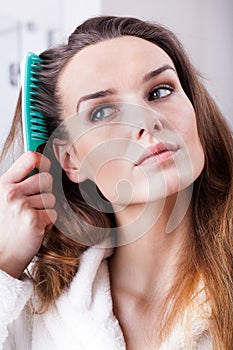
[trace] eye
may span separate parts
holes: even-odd
[[[117,106],[108,105],[104,105],[106,106],[100,106],[93,110],[90,116],[90,120],[93,122],[95,122],[99,121],[112,117],[118,112],[118,108],[115,107]]]
[[[155,88],[149,93],[149,97],[148,100],[151,101],[161,99],[170,95],[171,95],[174,90],[171,86],[160,86]]]

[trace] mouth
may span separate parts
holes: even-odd
[[[166,160],[172,157],[178,150],[178,146],[174,144],[170,143],[160,143],[153,145],[149,146],[146,150],[139,158],[135,164],[137,166],[144,165],[155,162],[161,162]]]

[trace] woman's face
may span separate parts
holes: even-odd
[[[140,38],[126,36],[95,44],[84,49],[74,56],[64,69],[59,79],[59,90],[61,94],[65,123],[71,134],[73,147],[66,171],[71,180],[75,182],[88,178],[94,181],[106,198],[112,203],[123,205],[154,201],[171,195],[190,186],[202,171],[204,164],[204,155],[197,131],[196,119],[193,107],[182,88],[173,63],[168,55],[157,46]]]

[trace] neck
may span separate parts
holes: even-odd
[[[153,298],[168,291],[174,280],[177,269],[181,256],[182,247],[188,237],[191,218],[191,212],[187,208],[188,199],[189,194],[186,190],[178,195],[169,197],[163,202],[148,203],[146,205],[138,205],[130,206],[121,211],[116,212],[116,218],[119,228],[119,238],[118,245],[110,262],[110,271],[112,288],[113,292],[120,292],[144,300]]]

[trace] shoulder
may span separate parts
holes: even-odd
[[[20,280],[16,279],[4,272],[5,271],[0,270],[0,322],[1,326],[0,337],[0,344],[3,344],[9,334],[10,328],[14,327],[14,321],[19,320],[19,323],[24,324],[25,312],[29,312],[28,308],[26,308],[27,303],[32,295],[33,293],[33,284],[31,280],[30,280],[25,273]]]
[[[107,259],[113,253],[112,249],[101,248],[93,246],[87,249],[82,255],[80,259],[80,263],[78,271],[71,284],[68,290],[59,298],[58,302],[62,302],[65,298],[74,299],[76,300],[76,306],[82,308],[86,306],[91,304],[95,295],[102,292],[106,289],[110,289],[109,282],[109,277]]]
[[[55,303],[45,314],[39,315],[35,318],[34,326],[38,331],[37,337],[39,338],[43,326],[43,332],[46,332],[56,345],[56,349],[61,349],[61,344],[70,349],[79,348],[84,348],[84,344],[86,349],[125,349],[124,344],[124,339],[118,322],[113,313],[111,293],[107,259],[106,258],[112,254],[112,250],[104,249],[96,247],[91,247],[84,252],[81,257],[79,270],[67,290],[57,299]]]
[[[4,272],[4,271],[0,270],[0,300],[2,304],[0,310],[1,314],[5,312],[9,313],[11,309],[13,314],[18,314],[19,309],[21,304],[25,304],[33,293],[33,284],[30,278],[25,274],[22,275],[21,279],[16,279]]]

